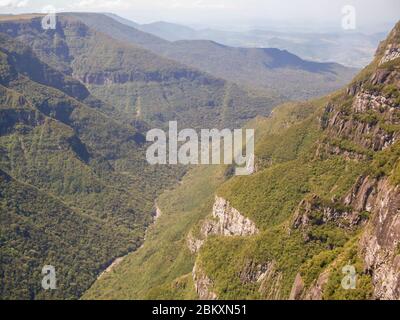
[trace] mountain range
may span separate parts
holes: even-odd
[[[181,62],[189,66],[206,72],[216,77],[225,79],[243,86],[258,89],[276,94],[286,99],[306,99],[328,93],[339,88],[349,81],[356,73],[358,69],[345,67],[336,63],[319,63],[306,61],[286,51],[264,48],[239,48],[226,46],[212,41],[183,41],[171,42],[143,32],[129,24],[124,19],[122,24],[112,17],[106,17],[91,13],[74,13],[73,15],[89,26],[114,38],[130,44],[139,45],[157,54],[173,60]]]
[[[356,68],[361,68],[367,65],[373,57],[376,48],[380,41],[387,35],[383,32],[372,34],[366,34],[348,31],[333,33],[303,33],[271,31],[258,28],[245,31],[226,31],[208,28],[199,29],[173,23],[161,21],[145,24],[139,24],[112,14],[107,14],[122,23],[172,42],[184,40],[210,40],[227,46],[247,48],[276,48],[289,51],[307,60],[323,62],[330,62],[334,61],[344,65]]]

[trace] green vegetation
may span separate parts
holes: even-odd
[[[337,258],[332,264],[331,270],[331,274],[325,288],[323,298],[327,300],[364,300],[372,298],[373,288],[370,275],[364,271],[363,262],[358,249],[358,242],[359,238],[355,237],[343,248]],[[347,265],[351,265],[354,266],[357,275],[356,280],[356,289],[345,290],[342,286],[341,283],[344,276],[345,275],[341,269]]]

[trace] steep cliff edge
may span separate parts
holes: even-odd
[[[361,198],[365,209],[370,209],[373,215],[364,233],[360,242],[360,249],[365,262],[365,267],[372,275],[372,279],[374,287],[374,297],[378,299],[387,299],[396,300],[400,299],[400,196],[400,190],[398,185],[394,187],[386,178],[378,181],[372,181],[373,185],[371,192],[369,194],[360,192],[356,197]],[[371,179],[366,178],[362,184],[367,184],[371,183]]]
[[[400,237],[400,201],[398,171],[399,159],[400,111],[400,59],[400,27],[398,23],[387,39],[379,46],[374,62],[362,72],[348,88],[340,100],[330,102],[326,107],[321,123],[326,135],[318,149],[317,157],[325,156],[321,153],[339,155],[358,161],[367,160],[365,174],[358,177],[350,191],[339,203],[346,208],[344,217],[351,217],[351,225],[369,215],[369,221],[363,229],[357,245],[358,255],[362,262],[362,273],[370,276],[372,287],[371,298],[396,300],[400,298],[400,253],[399,249]],[[309,288],[305,288],[301,274],[297,275],[291,291],[291,299],[322,299],[330,278],[335,268],[336,258],[313,282]],[[307,225],[311,220],[308,215],[297,213],[294,223],[295,227]],[[309,203],[306,212],[315,214],[319,209]],[[322,215],[325,223],[331,214],[331,210],[325,208]]]

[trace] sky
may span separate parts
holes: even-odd
[[[324,32],[329,30],[340,31],[343,17],[342,8],[347,5],[354,6],[356,15],[356,28],[360,31],[369,33],[387,31],[400,19],[400,0],[52,0],[0,0],[0,13],[8,13],[41,12],[43,8],[49,5],[53,5],[57,11],[77,11],[112,12],[139,23],[148,23],[156,21],[166,21],[201,27],[216,27],[220,29],[239,29],[259,27],[263,28],[290,31],[301,31]]]

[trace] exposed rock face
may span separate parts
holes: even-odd
[[[380,62],[380,64],[383,64],[387,62],[391,61],[395,59],[400,58],[400,48],[393,45],[389,45],[389,46],[385,52],[385,53]]]
[[[351,205],[355,210],[362,211],[366,211],[371,212],[373,205],[372,200],[375,196],[376,190],[375,186],[377,181],[374,179],[367,177],[360,176],[346,197],[345,196],[344,203],[347,205]]]
[[[296,277],[293,284],[289,298],[289,300],[298,300],[300,299],[304,289],[304,283],[302,278],[300,274],[298,273],[296,276]]]
[[[201,300],[215,300],[217,299],[217,295],[213,292],[211,290],[212,286],[212,282],[196,263],[194,266],[192,273],[193,278],[196,292]]]
[[[400,190],[399,186],[392,186],[387,179],[373,182],[367,177],[362,181],[357,193],[354,196],[355,205],[363,206],[366,210],[373,212],[373,217],[369,223],[363,236],[360,243],[361,251],[363,255],[367,270],[371,272],[374,288],[374,297],[380,299],[400,299],[400,252],[399,248],[400,240]]]
[[[154,220],[154,224],[157,221],[162,214],[162,212],[158,205],[156,203],[155,205],[155,211],[153,216],[154,218],[153,217]]]
[[[240,212],[231,206],[229,202],[224,199],[220,197],[216,197],[215,202],[213,208],[213,217],[219,220],[212,227],[211,233],[219,234],[227,236],[247,236],[256,234],[259,232],[257,228],[253,222],[249,219],[240,214]]]
[[[305,285],[300,273],[297,274],[293,284],[289,298],[289,300],[322,300],[323,296],[324,288],[327,283],[329,279],[329,270],[326,270],[320,274],[318,278],[313,281],[309,288],[305,288]]]
[[[308,290],[304,293],[304,300],[322,300],[324,288],[329,279],[329,271],[324,271],[324,272],[320,274],[317,280],[315,280]]]
[[[324,224],[331,222],[340,227],[346,229],[354,229],[360,224],[362,220],[358,212],[348,208],[345,209],[337,207],[337,203],[323,203],[321,199],[314,194],[311,198],[302,200],[299,205],[294,215],[292,226],[295,229],[306,229],[310,226]]]
[[[243,269],[240,273],[240,277],[241,281],[245,283],[258,282],[262,281],[265,277],[268,272],[271,268],[272,264],[269,263],[265,264],[257,264],[253,262],[255,261],[248,261]]]
[[[283,273],[277,270],[275,260],[266,264],[267,266],[265,272],[259,277],[258,282],[261,284],[258,290],[263,298],[269,300],[278,300],[282,299],[281,291],[282,287]]]
[[[253,221],[243,216],[239,211],[232,207],[228,201],[220,197],[216,196],[212,212],[212,218],[207,218],[202,224],[200,228],[200,238],[194,237],[192,233],[189,234],[187,238],[187,244],[191,252],[194,253],[198,252],[206,239],[210,235],[235,236],[249,236],[257,234],[259,231]]]
[[[328,131],[330,138],[346,139],[363,148],[378,151],[382,150],[393,144],[399,137],[399,133],[388,132],[380,126],[375,118],[366,118],[365,113],[372,111],[379,115],[388,124],[397,124],[397,120],[395,114],[397,107],[392,99],[387,98],[381,95],[378,95],[362,90],[355,95],[352,105],[352,115],[348,116],[344,110],[336,110],[335,106],[329,105],[326,107],[325,114],[327,119],[322,123],[322,127]],[[346,151],[338,148],[338,146],[331,146],[332,154],[342,154]]]
[[[377,111],[388,110],[395,106],[392,100],[383,96],[372,93],[362,90],[356,95],[355,100],[353,104],[354,110],[356,112],[365,112],[371,110]]]
[[[137,70],[123,70],[103,71],[87,73],[73,73],[74,77],[86,84],[92,85],[100,85],[123,84],[129,82],[153,82],[176,81],[184,80],[197,81],[203,85],[223,85],[225,81],[216,78],[208,77],[208,78],[196,70],[175,68],[177,69],[149,71]]]
[[[198,252],[204,243],[205,240],[201,239],[199,239],[193,236],[190,232],[187,238],[187,245],[191,253],[194,254]]]
[[[270,300],[274,300],[281,299],[280,290],[281,290],[282,278],[283,277],[282,273],[277,270],[275,261],[271,261],[264,263],[256,263],[252,260],[248,260],[244,265],[243,269],[239,274],[240,279],[242,283],[253,283],[259,285],[259,292],[264,299]]]

